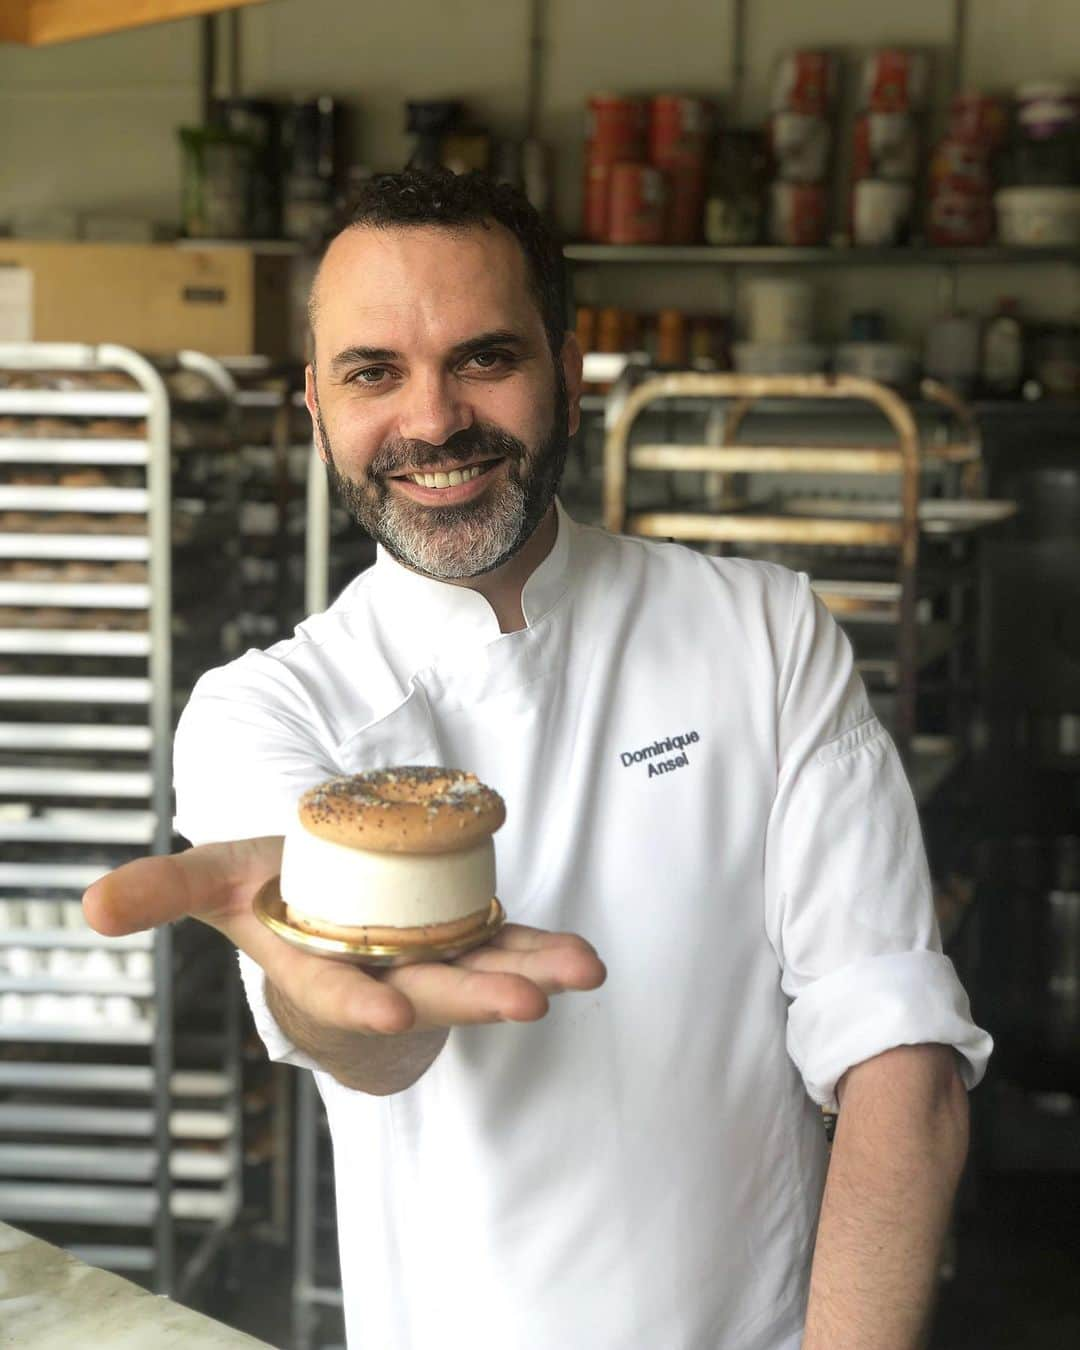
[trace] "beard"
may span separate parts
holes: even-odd
[[[396,560],[416,571],[438,580],[460,580],[487,574],[513,557],[529,539],[550,507],[563,473],[569,446],[567,394],[561,368],[556,362],[556,383],[550,432],[533,448],[494,424],[478,423],[452,435],[441,445],[398,439],[384,443],[374,456],[363,479],[349,478],[338,469],[316,397],[316,420],[326,460],[327,475],[332,490],[352,518]],[[392,490],[387,478],[406,469],[420,471],[436,464],[447,467],[479,459],[506,459],[506,469],[501,481],[492,482],[477,500],[455,506],[424,506]]]

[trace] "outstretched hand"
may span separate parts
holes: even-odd
[[[383,1034],[502,1021],[534,1021],[545,1016],[551,994],[597,988],[607,975],[594,949],[581,937],[507,923],[491,942],[450,962],[426,962],[377,972],[302,952],[268,930],[253,913],[253,899],[263,884],[280,872],[282,838],[266,837],[242,841],[198,846],[180,854],[135,860],[97,880],[83,896],[84,911],[91,927],[108,936],[120,936],[191,916],[214,927],[260,965],[270,981],[294,1007],[320,1026],[340,1032]]]

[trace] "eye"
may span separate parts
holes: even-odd
[[[474,353],[468,357],[464,364],[482,372],[494,371],[512,365],[515,359],[512,353],[501,349],[486,349]]]
[[[347,382],[351,384],[356,384],[368,387],[375,387],[382,383],[390,372],[386,366],[370,366],[358,370],[349,376]]]

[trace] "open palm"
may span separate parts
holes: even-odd
[[[195,847],[177,855],[140,859],[102,877],[87,890],[83,902],[88,923],[104,935],[119,936],[191,916],[214,927],[261,966],[271,983],[297,1008],[320,1025],[344,1031],[391,1034],[428,1028],[503,1021],[533,1021],[545,1016],[550,994],[596,988],[606,978],[605,968],[592,947],[581,937],[507,923],[491,942],[450,962],[420,963],[377,972],[301,952],[270,932],[253,913],[253,899],[262,885],[280,871],[282,838],[267,837]]]

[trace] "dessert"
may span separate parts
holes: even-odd
[[[318,937],[349,940],[366,946],[425,947],[464,943],[489,929],[495,893],[495,862],[492,836],[506,818],[502,798],[471,774],[443,768],[403,767],[332,778],[302,795],[295,822],[285,836],[279,888],[290,925]]]

